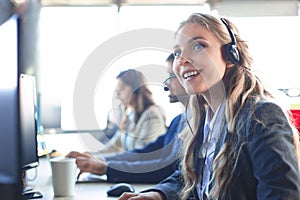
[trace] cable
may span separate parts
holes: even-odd
[[[193,136],[195,136],[194,132],[189,122],[188,115],[188,109],[190,98],[190,97],[189,95],[187,102],[187,104],[185,106],[185,120]]]
[[[28,181],[32,181],[36,180],[36,179],[38,175],[37,167],[35,167],[34,170],[34,174],[32,178],[30,178],[29,179],[28,174],[26,171],[26,180]]]

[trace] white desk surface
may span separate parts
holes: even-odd
[[[47,200],[92,200],[96,199],[103,200],[108,200],[119,199],[115,197],[107,197],[106,190],[115,183],[108,183],[104,182],[98,183],[77,183],[75,186],[75,192],[74,196],[66,197],[55,197],[53,192],[52,183],[51,170],[50,163],[47,158],[40,158],[39,167],[37,167],[37,175],[36,179],[32,181],[28,180],[28,187],[34,188],[32,189],[39,191],[44,195],[42,199]],[[70,140],[64,140],[67,139],[63,137],[67,136],[69,137],[72,135],[58,135],[60,136],[55,136],[58,142],[55,148],[62,151],[63,149],[60,149],[61,146],[59,145],[62,141],[66,141],[70,142]],[[143,184],[132,184],[137,192],[149,188],[153,185]],[[35,174],[35,169],[30,169],[32,170],[27,171],[27,179],[32,179]],[[65,151],[64,154],[71,149],[64,149]],[[72,148],[75,147],[73,142]],[[48,137],[47,139],[49,143],[50,142]],[[63,146],[66,147],[65,143]],[[75,150],[80,150],[79,148]]]
[[[48,152],[50,152],[54,149],[62,153],[62,154],[66,154],[72,151],[87,152],[85,151],[93,152],[98,150],[102,148],[104,145],[96,139],[89,133],[59,133],[55,134],[46,134],[43,136]]]
[[[96,199],[103,200],[115,200],[119,198],[113,197],[107,197],[106,190],[115,183],[108,183],[104,182],[98,183],[77,183],[75,186],[75,192],[74,196],[64,197],[54,197],[52,185],[51,171],[50,164],[46,158],[42,158],[37,169],[37,178],[33,181],[27,181],[29,187],[42,193],[44,197],[40,199],[49,200],[92,200]],[[153,185],[143,184],[132,184],[137,192],[150,188]],[[35,173],[33,169],[32,169],[27,172],[27,177],[28,179],[32,178]]]

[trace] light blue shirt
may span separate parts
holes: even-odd
[[[222,125],[225,117],[224,115],[225,111],[225,101],[223,101],[221,105],[218,108],[216,112],[211,119],[212,114],[213,114],[211,109],[207,109],[203,132],[204,136],[203,143],[199,152],[199,158],[205,158],[205,164],[203,170],[203,180],[202,186],[201,188],[200,181],[197,185],[197,191],[200,196],[200,199],[202,199],[204,192],[208,197],[209,189],[209,183],[212,169],[212,165],[214,157],[215,148],[222,129]]]

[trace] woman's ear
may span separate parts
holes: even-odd
[[[235,66],[236,65],[230,62],[231,61],[226,61],[226,68],[231,68]]]

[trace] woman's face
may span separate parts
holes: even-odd
[[[131,87],[124,83],[121,79],[117,79],[117,84],[115,90],[115,94],[117,98],[121,101],[121,103],[127,106],[130,104],[130,99],[132,98],[133,92],[131,88]]]
[[[222,58],[221,48],[222,44],[214,35],[198,24],[194,23],[189,23],[180,28],[175,38],[174,54],[175,56],[173,67],[174,72],[184,87],[188,94],[197,94],[201,93],[204,94],[208,92],[210,88],[215,85],[221,81],[225,73],[227,62]]]

